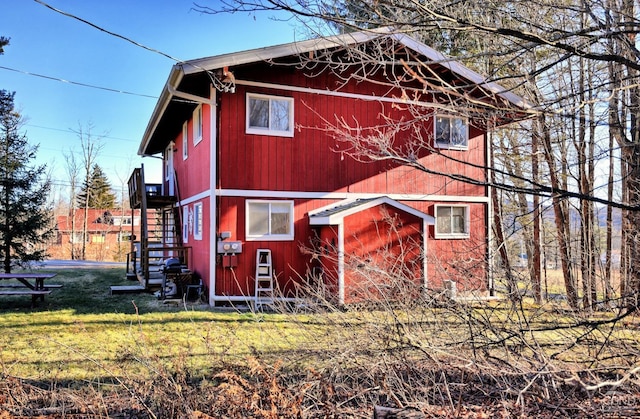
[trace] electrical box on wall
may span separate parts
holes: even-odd
[[[234,254],[226,254],[222,256],[222,266],[225,268],[232,268],[237,267],[238,263],[238,256]]]
[[[217,241],[217,254],[235,254],[242,253],[242,242],[238,241]]]

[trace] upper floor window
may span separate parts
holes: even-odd
[[[198,105],[198,107],[194,110],[193,115],[193,139],[194,145],[198,144],[202,140],[203,136],[203,130],[202,109],[202,105]]]
[[[293,137],[294,121],[293,115],[294,107],[293,98],[281,97],[255,94],[247,93],[246,132],[250,134],[258,134],[280,136]]]
[[[188,157],[188,125],[186,120],[183,124],[182,133],[182,150],[183,160],[186,160]]]
[[[294,236],[293,223],[294,218],[293,216],[294,206],[293,201],[268,201],[248,200],[246,210],[246,240],[293,240]]]
[[[469,207],[465,205],[435,205],[435,212],[436,216],[435,235],[436,238],[469,238]]]
[[[440,148],[463,149],[467,149],[468,145],[468,121],[464,118],[445,116],[436,116],[435,121],[435,145]]]

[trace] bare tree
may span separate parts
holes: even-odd
[[[79,125],[78,130],[74,132],[78,135],[80,143],[82,155],[81,157],[82,173],[85,185],[89,185],[93,167],[104,145],[102,142],[102,137],[97,137],[92,135],[93,124],[89,124],[85,127]],[[89,195],[84,200],[84,209],[82,232],[82,243],[80,257],[82,260],[86,259],[86,244],[88,240],[88,231]],[[88,195],[93,192],[88,188],[87,193]]]
[[[630,303],[635,304],[635,295],[640,289],[640,204],[640,144],[636,120],[640,107],[638,76],[640,66],[634,40],[639,27],[634,1],[564,0],[465,2],[463,7],[440,1],[425,2],[386,0],[333,3],[293,0],[225,1],[214,8],[200,7],[201,11],[210,13],[272,11],[287,11],[305,22],[310,30],[330,26],[344,31],[386,25],[394,26],[398,32],[411,32],[432,40],[436,47],[455,54],[469,66],[490,70],[490,78],[515,89],[526,87],[540,93],[531,100],[538,105],[537,127],[543,132],[533,134],[547,144],[543,146],[551,184],[541,184],[531,180],[522,191],[531,195],[542,195],[552,200],[556,219],[566,291],[572,306],[577,306],[579,296],[573,269],[571,218],[573,206],[581,211],[581,256],[578,263],[582,281],[583,304],[590,307],[596,299],[594,272],[596,257],[594,215],[596,202],[624,209],[624,243],[622,268],[623,288],[630,296]],[[616,97],[617,113],[626,119],[610,118],[608,128],[616,131],[615,138],[621,151],[622,176],[620,201],[595,195],[594,170],[597,109],[608,104],[612,96]],[[352,152],[367,152],[384,144],[370,143]],[[397,153],[392,157],[405,164],[412,164],[410,156]],[[360,53],[363,62],[374,63],[377,57]],[[421,74],[422,68],[418,66],[406,69],[409,75]],[[538,274],[533,273],[535,294],[539,295]],[[605,144],[601,156],[616,152]],[[449,106],[458,103],[455,97],[449,97]],[[607,76],[613,72],[621,82]],[[336,128],[343,130],[348,127],[335,123]],[[573,172],[576,182],[568,182]],[[371,139],[359,138],[361,144]],[[462,181],[475,181],[458,177]]]
[[[68,214],[71,218],[71,233],[70,254],[72,261],[78,258],[76,246],[76,235],[77,231],[76,220],[77,201],[78,179],[80,172],[80,167],[73,150],[69,150],[69,153],[64,153],[66,174],[67,174],[69,183],[69,209]]]

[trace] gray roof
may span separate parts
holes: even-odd
[[[208,96],[208,78],[196,79],[191,78],[213,71],[244,64],[262,62],[330,48],[355,45],[379,38],[388,37],[422,55],[427,62],[445,67],[458,77],[466,80],[507,101],[516,110],[525,110],[531,107],[526,100],[494,82],[488,82],[485,77],[413,38],[392,28],[380,28],[380,29],[349,33],[249,50],[196,59],[178,63],[173,66],[163,90],[151,116],[141,142],[138,152],[142,156],[161,152],[179,131],[184,120],[189,117],[195,105],[179,101],[173,101],[179,88],[188,80],[191,85],[200,83],[206,84]],[[187,95],[197,100],[197,95]],[[200,97],[201,101],[205,101],[205,97]]]

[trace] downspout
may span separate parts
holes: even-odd
[[[345,304],[345,252],[344,244],[345,246],[344,233],[344,221],[341,221],[338,225],[338,289],[338,304],[341,306]]]
[[[210,265],[209,280],[209,296],[208,300],[211,307],[215,306],[216,274],[216,243],[218,235],[217,232],[217,196],[216,192],[217,186],[217,154],[218,134],[217,113],[218,115],[217,98],[217,91],[212,85],[210,95],[211,99],[210,110],[210,190],[214,193],[210,193],[210,215],[209,213],[210,229],[209,258]]]
[[[427,258],[428,254],[428,242],[427,244],[428,236],[428,223],[426,219],[423,219],[423,227],[422,231],[423,239],[423,295],[426,296],[428,288],[428,262]]]
[[[492,250],[493,246],[493,237],[491,225],[491,220],[493,220],[493,216],[492,191],[493,173],[491,165],[492,164],[491,151],[491,131],[485,134],[485,154],[487,187],[486,190],[487,201],[486,208],[487,208],[485,221],[487,236],[486,244],[487,248],[486,252],[487,262],[487,284],[489,292],[489,296],[494,296],[495,294],[493,272],[493,254]]]

